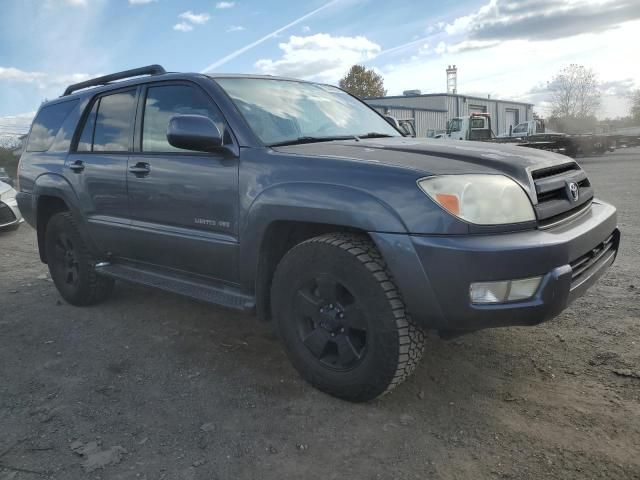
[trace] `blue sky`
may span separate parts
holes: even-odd
[[[204,71],[281,74],[336,83],[352,63],[362,63],[381,72],[390,95],[417,88],[429,93],[445,91],[445,66],[455,63],[459,68],[459,92],[533,101],[544,114],[547,103],[546,82],[561,68],[570,63],[584,64],[597,72],[605,94],[600,116],[626,114],[628,101],[625,96],[630,89],[640,87],[640,62],[631,61],[637,57],[637,29],[640,25],[640,2],[634,0],[462,0],[454,2],[419,0],[392,2],[385,0],[313,0],[309,1],[205,0],[0,0],[0,134],[10,130],[23,131],[42,100],[60,95],[66,85],[94,76],[157,62],[172,71]]]

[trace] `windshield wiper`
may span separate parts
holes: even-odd
[[[345,136],[336,136],[324,137],[302,136],[295,139],[292,139],[280,142],[274,143],[267,145],[270,147],[285,146],[290,145],[305,144],[309,143],[324,142],[338,140],[342,140],[355,139],[356,137],[352,135]]]
[[[364,135],[358,135],[357,137],[361,139],[374,138],[382,138],[393,137],[392,135],[381,133],[375,132],[371,132]]]

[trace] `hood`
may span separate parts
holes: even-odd
[[[507,175],[520,183],[527,191],[531,191],[532,182],[530,172],[542,168],[574,162],[570,157],[537,149],[497,143],[426,139],[402,137],[334,141],[278,147],[273,148],[279,152],[299,155],[336,158],[407,168],[425,175],[484,173]]]
[[[8,192],[13,191],[15,192],[13,188],[9,185],[5,183],[0,181],[0,195],[2,195]]]

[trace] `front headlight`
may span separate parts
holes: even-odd
[[[474,224],[483,225],[496,225],[526,222],[535,220],[535,214],[531,203],[525,191],[514,180],[502,175],[471,174],[467,175],[446,175],[427,177],[418,181],[419,187],[434,201],[450,213],[461,219]]]

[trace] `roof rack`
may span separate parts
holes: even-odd
[[[68,86],[62,96],[67,96],[74,92],[85,88],[105,85],[113,81],[145,75],[157,75],[166,73],[165,69],[161,66],[157,64],[147,66],[128,70],[95,78]]]

